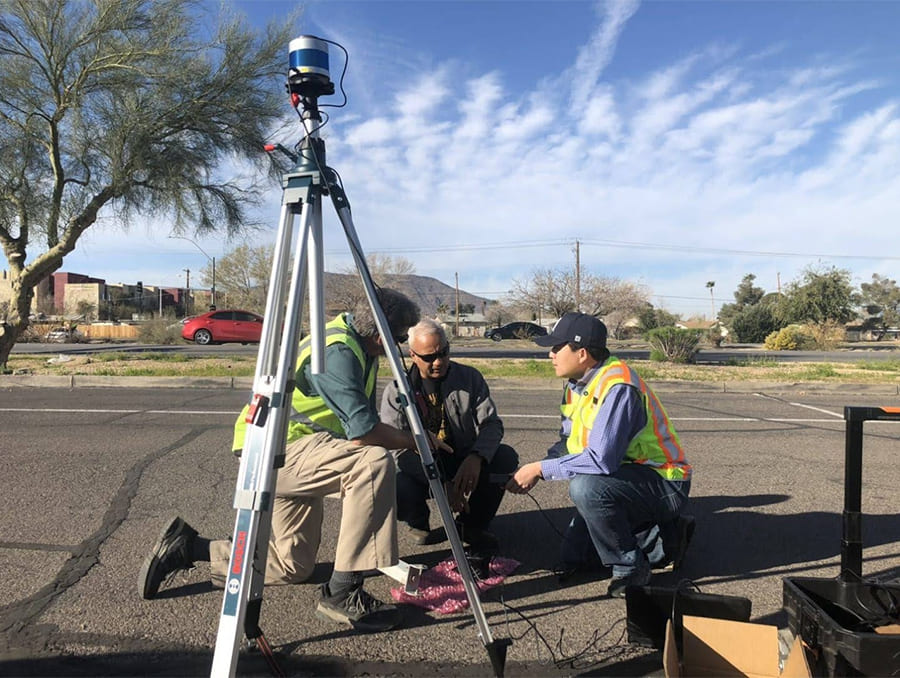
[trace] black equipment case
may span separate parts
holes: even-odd
[[[863,422],[873,420],[900,421],[900,407],[847,407],[843,408],[846,424],[845,447],[845,487],[840,575],[835,579],[800,577],[783,578],[783,598],[790,628],[819,658],[818,666],[826,671],[828,676],[900,676],[900,633],[888,634],[876,632],[876,628],[900,623],[900,584],[879,582],[862,578],[861,510]]]

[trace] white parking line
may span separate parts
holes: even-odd
[[[837,413],[821,408],[801,403],[790,402],[790,405],[803,408],[809,409],[833,416],[839,418],[843,419],[843,413]]]
[[[159,409],[108,409],[86,408],[0,408],[0,412],[23,413],[39,413],[120,414],[124,415],[135,414],[182,415],[219,416],[236,417],[235,410],[217,411],[211,410]],[[792,423],[831,423],[834,419],[788,418],[760,417],[671,417],[672,422],[742,422],[746,423],[761,422]],[[500,418],[507,419],[544,419],[558,421],[560,415],[548,414],[505,414]],[[811,409],[835,416],[843,417],[819,408],[811,407]]]

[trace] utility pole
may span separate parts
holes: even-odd
[[[186,274],[186,284],[185,307],[185,314],[186,316],[190,315],[191,311],[191,307],[190,278],[190,269],[183,269]]]
[[[169,238],[186,240],[195,246],[211,263],[211,273],[210,310],[215,310],[217,302],[216,299],[216,262],[215,257],[211,257],[200,245],[193,240],[189,238],[181,236],[169,236]]]
[[[575,301],[576,311],[581,312],[581,301],[580,278],[580,242],[576,238],[575,245],[575,281],[576,285],[575,294]]]
[[[455,285],[456,289],[455,302],[455,312],[456,318],[455,335],[458,339],[459,335],[460,337],[459,328],[460,300],[459,295],[459,276],[457,271],[455,274]]]

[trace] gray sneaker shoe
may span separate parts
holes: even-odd
[[[649,564],[645,561],[632,572],[626,576],[612,578],[608,587],[607,595],[612,598],[625,598],[626,594],[626,588],[634,586],[644,586],[648,584],[651,578],[651,570]]]
[[[360,586],[346,594],[340,595],[332,595],[327,583],[321,586],[321,598],[316,610],[316,616],[320,618],[347,624],[359,631],[366,632],[377,632],[390,630],[398,625],[401,620],[401,613],[398,607],[392,604],[386,604],[373,597]]]
[[[138,582],[139,595],[145,599],[151,599],[155,597],[161,584],[171,573],[184,569],[189,569],[193,564],[191,557],[191,548],[193,540],[198,533],[179,517],[174,517],[162,531],[151,553],[147,556],[139,573]]]

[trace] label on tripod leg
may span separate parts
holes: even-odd
[[[250,524],[252,517],[252,512],[248,510],[241,510],[238,516],[233,546],[226,579],[226,592],[222,610],[223,615],[233,616],[237,614],[240,598],[240,594],[244,583],[243,570],[248,550],[247,538],[250,528]]]

